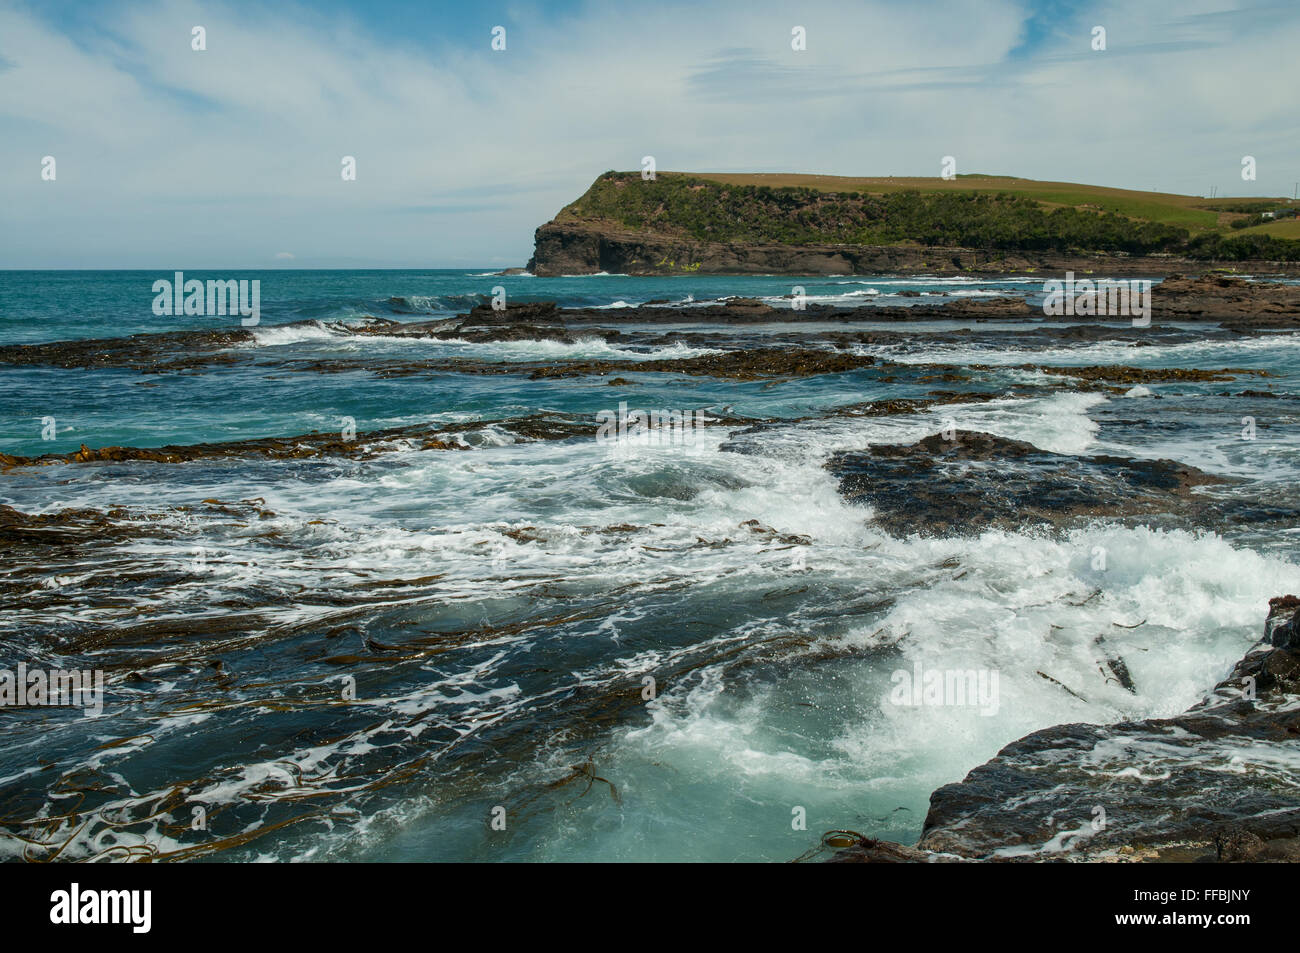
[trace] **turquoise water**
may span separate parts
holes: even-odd
[[[875,528],[870,509],[846,503],[824,464],[834,451],[913,441],[954,422],[1063,453],[1169,457],[1238,479],[1228,498],[1295,511],[1300,335],[1240,338],[1209,327],[1156,328],[1138,346],[1121,325],[1096,340],[1043,339],[1011,323],[713,326],[683,309],[675,325],[617,326],[621,337],[484,342],[368,337],[348,330],[371,317],[417,322],[455,315],[504,287],[509,299],[608,309],[660,299],[690,307],[737,295],[780,301],[798,283],[813,300],[853,307],[916,302],[898,291],[977,297],[1041,291],[1041,279],[499,277],[483,271],[258,272],[185,277],[261,280],[262,323],[222,361],[178,371],[0,365],[0,453],[35,455],[111,445],[154,447],[337,431],[470,423],[465,450],[427,450],[402,442],[371,455],[274,459],[244,454],[172,464],[132,461],[21,467],[0,472],[0,502],[32,515],[81,508],[109,516],[95,536],[5,563],[3,660],[104,668],[109,692],[101,718],[54,710],[13,712],[0,753],[0,856],[161,857],[422,860],[790,860],[817,846],[822,831],[845,828],[908,842],[919,833],[929,795],[1031,730],[1066,721],[1106,721],[1180,712],[1227,671],[1257,635],[1266,598],[1296,588],[1295,519],[1225,525],[1207,533],[1090,522],[1065,533],[992,531],[971,538],[894,538]],[[0,345],[239,326],[238,317],[155,317],[151,272],[0,272]],[[849,347],[892,363],[839,374],[751,382],[636,370],[634,363],[772,345],[849,329],[907,333]],[[590,437],[529,441],[511,426],[536,413],[589,422],[618,405],[716,412],[762,424],[707,428],[692,446],[612,453]],[[886,704],[892,672],[917,664],[999,669],[1003,699],[996,716],[962,708],[901,709]],[[1270,377],[1234,382],[1150,383],[1147,395],[1090,392],[1017,364],[1267,369]],[[932,394],[934,364],[990,366],[960,387],[997,398],[870,417],[838,412],[861,402]],[[506,365],[581,360],[626,361],[617,375],[536,379]],[[1100,680],[1090,646],[1102,630],[1133,671],[1134,694]],[[387,377],[382,361],[440,365]],[[444,369],[449,359],[496,368],[490,375]],[[1257,418],[1259,439],[1241,440],[1242,416]],[[1037,675],[1041,670],[1078,691],[1071,697]]]
[[[783,276],[678,277],[583,276],[540,279],[525,275],[502,276],[489,270],[424,270],[184,272],[186,280],[261,280],[261,323],[271,325],[303,320],[343,320],[368,315],[387,317],[450,315],[491,299],[494,287],[502,286],[511,302],[554,301],[565,307],[615,307],[655,300],[704,302],[728,296],[776,296],[789,294],[795,285],[803,286],[812,302],[851,303],[874,287],[886,294],[907,290],[945,290],[951,282],[888,278],[869,281],[857,275],[840,278],[791,278]],[[237,323],[220,316],[155,316],[152,311],[154,281],[174,279],[172,271],[4,271],[0,273],[0,340],[9,343],[113,336],[201,327],[227,327]],[[992,279],[958,286],[964,290],[1011,288],[1041,289],[1041,281]]]
[[[520,381],[494,382],[441,374],[435,387],[406,380],[378,380],[369,375],[323,375],[306,388],[301,379],[240,366],[223,373],[192,377],[141,374],[134,370],[106,370],[89,375],[46,369],[7,370],[1,378],[0,452],[32,454],[73,450],[80,444],[156,446],[337,429],[341,417],[351,416],[362,431],[451,415],[509,416],[528,406],[590,414],[605,406],[607,391],[601,382],[534,385]],[[348,322],[369,316],[408,321],[449,317],[491,299],[494,287],[503,287],[510,302],[555,301],[563,307],[619,308],[651,301],[712,303],[726,296],[770,297],[779,302],[798,282],[812,303],[858,304],[874,289],[880,303],[903,305],[919,300],[895,297],[899,291],[959,292],[982,298],[1008,289],[1041,290],[1041,282],[997,280],[955,284],[946,278],[928,282],[905,279],[746,277],[731,278],[592,276],[547,279],[497,275],[484,271],[374,271],[188,272],[184,278],[261,280],[260,332],[268,355],[307,359],[356,351],[358,344],[312,328],[275,334],[274,327],[302,321]],[[0,343],[23,343],[112,337],[204,328],[234,329],[242,326],[237,316],[154,315],[154,280],[173,280],[173,272],[8,272],[0,272]],[[761,386],[699,381],[684,389],[665,382],[649,391],[666,408],[692,401],[697,390],[706,403],[738,401],[754,416],[780,411],[789,399],[770,400]],[[456,348],[456,346],[366,341],[365,354],[399,357],[481,355],[486,359],[524,359],[549,356],[545,349]],[[828,395],[820,382],[789,410],[825,404]],[[602,348],[549,351],[556,357],[607,356]],[[43,417],[58,419],[56,440],[43,440]]]

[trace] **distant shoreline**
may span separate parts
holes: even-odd
[[[1300,241],[1295,240],[1296,208],[1290,199],[1216,199],[994,177],[901,180],[663,173],[653,177],[610,171],[599,176],[584,194],[535,231],[535,249],[526,271],[540,277],[608,272],[639,276],[679,274],[719,275],[776,274],[795,276],[940,273],[995,274],[1119,270],[1149,278],[1207,268],[1259,274],[1300,274]]]

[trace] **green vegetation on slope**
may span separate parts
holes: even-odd
[[[1240,233],[1229,235],[1207,233],[1190,240],[1188,247],[1189,257],[1200,259],[1214,259],[1230,261],[1252,260],[1286,261],[1300,261],[1300,241],[1276,237],[1270,234],[1254,233]]]
[[[583,196],[560,212],[556,222],[595,221],[630,229],[718,242],[887,245],[904,243],[1060,253],[1123,252],[1138,254],[1168,252],[1231,260],[1254,258],[1300,260],[1300,242],[1238,232],[1230,236],[1204,227],[1219,216],[1217,205],[1198,210],[1184,203],[1163,202],[1159,193],[1131,193],[1080,186],[1073,191],[1052,182],[1050,189],[1007,191],[990,188],[919,189],[903,188],[875,191],[832,191],[821,180],[815,186],[744,184],[710,176],[663,173],[650,182],[636,173],[607,172]],[[831,180],[873,186],[879,180]],[[998,178],[970,176],[962,184],[977,180],[1000,182]],[[1081,196],[1089,200],[1080,207],[1067,203]],[[1106,210],[1107,206],[1126,209],[1129,216]],[[1195,235],[1176,221],[1197,227]],[[798,177],[774,176],[777,181]]]
[[[1096,209],[1140,219],[1184,226],[1193,230],[1214,227],[1219,223],[1219,213],[1230,210],[1224,206],[1239,203],[1241,199],[1209,200],[1201,197],[1159,192],[1147,192],[1062,182],[1043,181],[988,174],[962,174],[949,181],[934,177],[850,177],[780,173],[690,173],[694,177],[734,185],[767,185],[775,187],[806,187],[825,191],[882,194],[910,190],[929,192],[977,191],[992,194],[1003,193],[1031,198],[1047,206],[1067,206]],[[1277,200],[1257,200],[1265,207],[1276,207]]]
[[[1247,228],[1243,234],[1249,235],[1254,234],[1262,234],[1285,239],[1300,239],[1300,218],[1290,218],[1282,220],[1270,222],[1253,227]]]

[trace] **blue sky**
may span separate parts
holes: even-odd
[[[683,3],[549,2],[466,4],[409,0],[301,5],[167,0],[0,2],[0,267],[455,267],[522,265],[531,251],[532,231],[609,168],[631,169],[653,154],[660,169],[815,172],[852,175],[937,175],[942,156],[955,155],[959,170],[1200,194],[1291,195],[1300,176],[1300,126],[1293,118],[1300,8],[1292,3],[939,0],[932,2]],[[798,24],[807,30],[807,50],[792,51],[789,31]],[[1241,158],[1255,156],[1259,178],[1242,181]],[[506,27],[506,51],[491,50],[491,28]],[[207,50],[190,48],[195,24],[207,29]],[[357,180],[341,180],[341,160],[356,157]],[[1093,27],[1106,28],[1107,50],[1091,50]],[[44,156],[56,159],[55,181],[40,178]]]

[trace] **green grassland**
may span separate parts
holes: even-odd
[[[813,188],[823,191],[851,191],[881,194],[898,191],[1004,193],[1028,197],[1048,206],[1091,207],[1135,218],[1190,227],[1214,227],[1218,219],[1215,202],[1199,197],[1167,193],[1147,192],[983,174],[960,175],[950,181],[939,178],[909,177],[862,178],[814,175],[784,175],[692,173],[692,177],[736,185],[760,185]],[[1224,205],[1243,200],[1220,200]],[[1263,207],[1272,207],[1274,203],[1265,201]]]
[[[1292,218],[1286,220],[1267,223],[1242,229],[1238,234],[1257,234],[1266,235],[1281,239],[1300,240],[1300,218]]]
[[[659,173],[654,180],[643,180],[639,173],[609,172],[599,177],[582,197],[562,210],[556,221],[602,223],[628,229],[711,241],[881,245],[898,244],[947,245],[1021,251],[1171,253],[1200,258],[1300,260],[1300,232],[1295,219],[1254,226],[1259,211],[1291,205],[1286,199],[1221,199],[984,175],[963,175],[955,179],[723,173]],[[1233,220],[1253,227],[1232,229]]]

